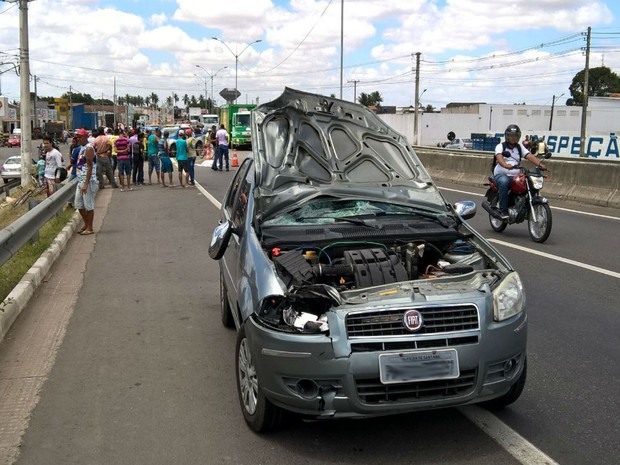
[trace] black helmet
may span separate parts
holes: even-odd
[[[521,131],[519,127],[515,124],[509,124],[505,131],[505,140],[508,141],[508,137],[510,136],[514,136],[516,135],[520,140],[521,135]]]

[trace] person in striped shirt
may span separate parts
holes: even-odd
[[[121,187],[120,192],[128,191],[132,191],[131,182],[132,165],[130,151],[130,142],[124,131],[121,131],[119,137],[114,142],[114,146],[117,153],[119,174],[119,179]]]

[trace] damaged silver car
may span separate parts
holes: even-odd
[[[364,106],[287,88],[278,99],[255,108],[252,117],[253,156],[242,163],[223,200],[220,223],[214,232],[208,253],[220,263],[220,297],[222,323],[237,330],[236,363],[238,394],[244,418],[253,431],[276,429],[286,411],[317,419],[376,416],[479,403],[492,407],[507,406],[520,396],[526,380],[527,319],[522,281],[503,256],[465,222],[477,211],[474,202],[447,203],[406,140]]]

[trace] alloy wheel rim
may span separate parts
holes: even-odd
[[[535,209],[536,217],[538,220],[537,222],[531,221],[529,222],[531,234],[537,238],[541,238],[544,233],[547,225],[547,219],[546,212],[542,206],[536,204]]]
[[[247,340],[244,338],[241,342],[239,350],[238,370],[239,372],[239,384],[241,395],[243,405],[248,414],[252,415],[256,412],[258,392],[258,382],[255,369]]]

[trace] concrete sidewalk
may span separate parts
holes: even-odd
[[[94,236],[71,235],[82,223],[77,217],[67,232],[66,247],[48,272],[43,273],[32,298],[0,346],[0,464],[12,464],[21,452],[20,463],[116,463],[95,433],[99,427],[113,428],[118,418],[111,413],[126,401],[117,389],[133,389],[144,392],[139,386],[157,386],[159,374],[152,373],[153,358],[165,360],[168,352],[175,354],[175,359],[189,360],[199,354],[178,354],[178,347],[168,347],[170,341],[181,347],[187,338],[187,321],[198,319],[205,296],[205,287],[217,289],[217,274],[206,271],[207,249],[211,231],[216,221],[215,209],[196,188],[164,188],[154,185],[134,187],[134,192],[121,192],[117,189],[106,188],[97,195]],[[134,415],[131,405],[124,405],[122,410],[130,421]],[[41,397],[50,401],[39,404],[31,419],[31,413]]]

